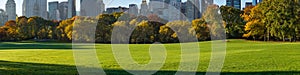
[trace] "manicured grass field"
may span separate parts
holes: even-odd
[[[225,62],[222,70],[223,74],[264,74],[291,74],[295,75],[300,74],[300,43],[296,43],[268,42],[260,42],[240,40],[230,40],[227,44],[227,50]],[[54,75],[58,75],[62,74],[65,75],[69,75],[78,74],[76,69],[74,60],[73,56],[72,43],[41,43],[29,42],[25,43],[17,42],[2,42],[0,45],[0,75],[10,74],[14,74],[43,75],[47,74]],[[102,66],[107,74],[130,74],[123,70],[122,70],[114,58],[111,48],[111,44],[98,44],[96,45],[98,57]],[[167,59],[164,65],[159,72],[155,74],[175,74],[178,68],[180,61],[180,44],[164,44],[167,50]],[[145,64],[149,62],[151,58],[150,58],[148,50],[150,46],[149,44],[131,44],[130,49],[132,56],[137,62],[141,64]],[[205,74],[209,64],[211,53],[211,42],[199,42],[200,49],[200,63],[198,67],[198,74]],[[142,70],[145,71],[151,71],[150,69],[148,70]],[[193,62],[192,60],[185,62]]]

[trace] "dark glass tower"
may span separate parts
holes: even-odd
[[[241,9],[241,0],[226,0],[226,6],[231,6],[238,9]]]

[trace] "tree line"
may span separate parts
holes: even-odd
[[[226,39],[249,39],[253,40],[276,41],[295,41],[300,39],[299,28],[300,8],[300,4],[299,0],[265,0],[256,6],[249,6],[242,10],[233,8],[234,7],[212,5],[208,6],[207,10],[202,14],[202,18],[196,19],[191,22],[187,20],[170,21],[170,22],[161,18],[154,14],[151,14],[147,16],[136,16],[124,13],[102,14],[95,17],[86,17],[76,16],[72,18],[60,21],[52,21],[37,17],[30,17],[28,18],[24,16],[18,17],[16,21],[7,21],[4,26],[0,27],[0,41],[17,41],[35,39],[39,40],[48,39],[70,42],[71,41],[89,42],[110,43],[117,40],[117,43],[151,43],[155,42],[170,43],[176,43],[183,39],[184,40],[190,40],[187,38],[197,38],[198,41],[202,41],[211,40],[212,37],[221,37],[226,35]]]

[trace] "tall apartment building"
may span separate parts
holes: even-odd
[[[48,17],[47,6],[47,0],[24,0],[23,3],[22,11],[23,15],[24,16],[28,17],[37,16],[41,17],[45,19],[49,18]]]
[[[58,1],[53,1],[55,2],[50,2],[48,3],[49,7],[48,6],[49,10],[48,8],[49,12],[49,17],[48,15],[49,19],[50,20],[58,20],[59,16],[56,15],[60,14],[56,11],[58,11],[58,7],[59,3]]]
[[[68,15],[67,13],[68,17],[68,18],[72,18],[72,17],[76,16],[76,0],[68,0]]]
[[[6,3],[6,11],[8,16],[8,20],[16,20],[16,15],[17,17],[16,12],[16,4],[14,0],[8,0]]]
[[[63,2],[59,3],[58,7],[59,13],[59,18],[62,20],[64,20],[68,18],[68,2],[66,1],[67,2]]]
[[[200,5],[199,0],[187,0],[186,5],[186,10],[185,8],[186,14],[186,16],[190,21],[201,17],[200,9]]]
[[[141,6],[139,14],[143,16],[148,16],[149,12],[149,8],[146,0],[143,0]]]
[[[214,2],[214,0],[200,0],[200,12],[203,13],[205,12],[208,6],[213,4]]]
[[[132,15],[136,15],[137,16],[139,12],[138,11],[138,6],[135,4],[129,4],[129,8],[128,13]]]
[[[6,12],[2,9],[0,9],[0,26],[3,26],[5,23],[6,22],[8,21],[8,16]]]
[[[103,0],[81,0],[81,1],[80,5],[81,3],[80,16],[96,16],[104,12],[105,10],[105,3],[104,5]]]

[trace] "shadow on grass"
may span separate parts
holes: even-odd
[[[29,43],[31,44],[26,43],[28,44],[24,43],[20,44],[8,43],[0,43],[0,50],[3,49],[72,49],[72,45],[70,44],[71,45],[65,44],[49,44],[35,43]]]
[[[7,43],[0,43],[0,50],[7,50],[22,49],[50,49],[65,50],[72,50],[73,48],[72,43],[43,43],[39,42],[31,43],[22,43],[11,42]],[[92,47],[82,45],[73,45],[76,46],[76,49],[85,49],[94,48]]]
[[[18,62],[4,61],[0,60],[0,74],[3,75],[78,75],[78,73],[76,69],[76,66],[64,65],[46,64],[32,63]],[[272,72],[225,72],[221,74],[224,75],[295,75],[300,74],[300,72],[286,71],[282,71],[275,72],[276,71]],[[106,74],[109,75],[131,75],[131,74],[123,70],[105,70]],[[173,75],[177,72],[175,71],[160,71],[156,73],[154,74],[156,75]],[[152,71],[134,71],[142,74],[146,72],[154,72]],[[204,72],[197,72],[197,75],[203,75],[206,73]],[[191,73],[189,72],[185,72],[186,74]]]
[[[48,64],[29,63],[19,62],[2,61],[0,61],[0,74],[3,75],[47,75],[45,74],[50,75],[73,75],[77,74],[77,71],[75,66],[60,65]]]

